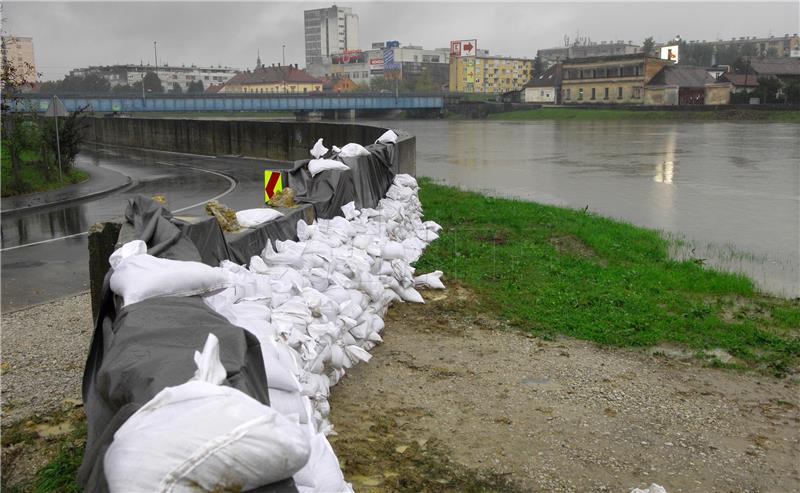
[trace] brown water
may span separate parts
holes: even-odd
[[[618,121],[572,122],[550,121],[512,122],[478,121],[413,120],[380,123],[401,128],[417,136],[417,174],[469,189],[577,208],[587,207],[598,213],[662,231],[687,242],[686,248],[676,248],[674,255],[708,259],[707,263],[718,268],[746,273],[765,290],[783,296],[800,297],[800,124],[707,122],[693,123]]]

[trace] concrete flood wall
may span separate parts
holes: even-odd
[[[388,129],[376,126],[352,123],[270,121],[229,121],[207,120],[127,118],[93,118],[85,131],[85,137],[88,142],[110,145],[218,156],[232,155],[281,160],[297,160],[310,158],[309,150],[319,138],[323,138],[327,146],[335,145],[340,146],[353,142],[365,145],[372,143]],[[416,137],[401,131],[397,131],[399,138],[397,143],[399,156],[397,173],[416,174]]]

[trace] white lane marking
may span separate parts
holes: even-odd
[[[217,200],[231,193],[237,187],[237,181],[233,178],[225,174],[219,172],[196,167],[160,161],[156,161],[156,164],[171,166],[183,167],[220,176],[226,179],[230,184],[227,190],[222,193],[204,201],[172,211],[173,214],[178,213],[203,205],[212,200]],[[0,252],[4,252],[37,245],[83,236],[88,234],[88,231],[74,234],[26,244],[13,246],[0,249]]]

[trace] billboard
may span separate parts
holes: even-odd
[[[679,59],[678,56],[678,52],[679,48],[677,44],[672,46],[667,46],[661,47],[660,52],[660,58],[665,60],[669,60],[678,63]]]
[[[383,58],[373,58],[369,60],[370,65],[384,65],[384,61]]]
[[[360,50],[346,50],[341,53],[331,55],[331,64],[352,64],[365,63],[366,59],[366,54]]]
[[[475,58],[468,58],[465,60],[466,70],[466,84],[475,84]]]
[[[451,56],[460,57],[475,56],[477,52],[477,39],[472,39],[470,40],[463,40],[451,41],[450,45],[451,49],[450,50]]]

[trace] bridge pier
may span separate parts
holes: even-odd
[[[313,111],[299,110],[294,113],[297,121],[321,121],[323,117],[323,112]]]

